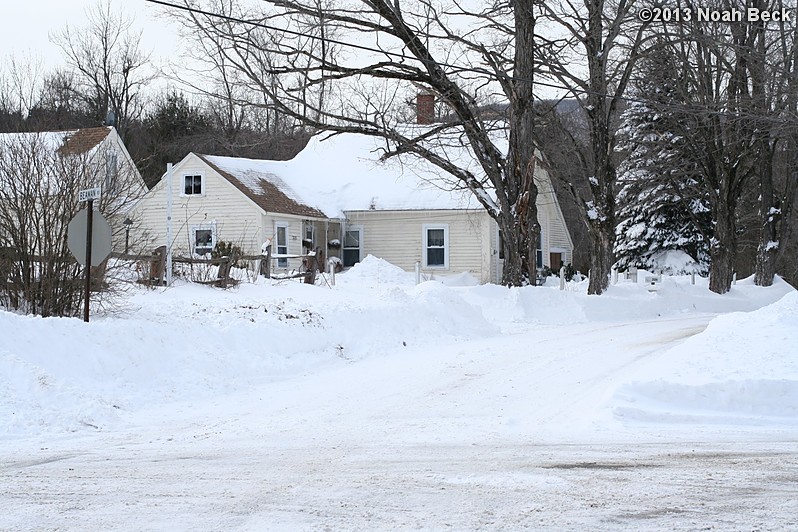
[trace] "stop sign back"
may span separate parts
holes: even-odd
[[[95,211],[92,215],[93,223],[92,222],[91,266],[98,266],[110,254],[112,247],[112,228],[101,213]],[[81,265],[86,266],[87,209],[85,208],[77,213],[68,224],[67,244],[70,251]]]

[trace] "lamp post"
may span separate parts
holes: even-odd
[[[130,228],[133,223],[133,222],[130,218],[126,217],[126,219],[121,223],[124,225],[125,229],[125,254],[129,253],[128,252],[129,246],[129,236]]]

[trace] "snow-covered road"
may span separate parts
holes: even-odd
[[[666,356],[669,348],[704,330],[712,316],[692,314],[682,317],[589,324],[508,327],[509,333],[432,346],[408,338],[404,345],[354,361],[345,360],[230,395],[145,408],[129,414],[127,426],[114,431],[0,441],[0,530],[475,530],[480,529],[627,530],[798,530],[798,433],[777,427],[686,427],[623,422],[612,413],[611,393],[639,369]]]

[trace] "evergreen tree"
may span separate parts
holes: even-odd
[[[678,70],[666,53],[653,56],[646,61],[633,91],[634,99],[621,116],[621,141],[618,150],[626,155],[619,167],[619,185],[615,253],[619,270],[634,266],[651,269],[656,266],[655,260],[662,251],[682,250],[692,257],[705,273],[709,267],[709,238],[711,234],[711,211],[707,196],[701,191],[698,164],[692,161],[686,145],[689,141],[685,134],[689,130],[691,119],[680,96]]]

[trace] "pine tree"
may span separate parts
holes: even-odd
[[[678,71],[667,55],[654,56],[644,63],[640,77],[636,82],[632,101],[621,116],[621,141],[617,150],[626,155],[619,167],[619,185],[615,252],[617,261],[616,265],[621,271],[631,266],[655,269],[657,256],[662,252],[670,250],[683,250],[699,264],[700,271],[707,272],[709,260],[709,238],[711,234],[711,217],[709,203],[699,184],[699,166],[691,160],[686,145],[685,127],[689,129],[690,119],[680,98]]]

